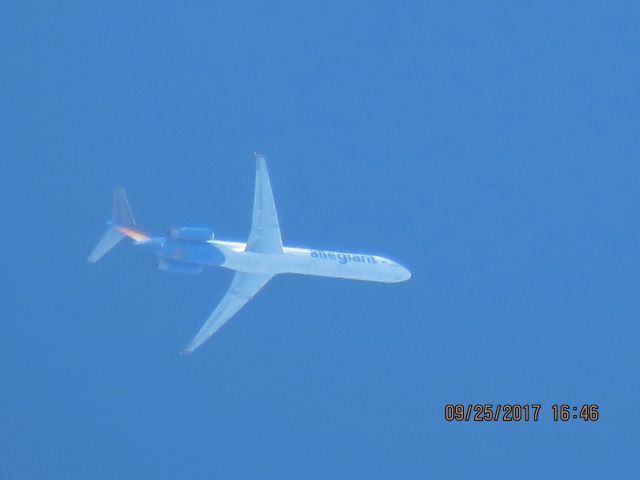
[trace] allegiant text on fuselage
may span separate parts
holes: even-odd
[[[349,262],[374,263],[372,264],[378,263],[373,255],[364,255],[352,254],[328,251],[316,250],[310,250],[310,256],[316,258],[335,260],[339,261],[340,264],[345,264]]]

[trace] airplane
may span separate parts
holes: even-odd
[[[135,246],[156,256],[158,268],[163,271],[182,273],[201,273],[204,267],[218,266],[233,270],[235,274],[228,291],[188,346],[183,350],[183,354],[191,353],[200,346],[226,323],[276,275],[287,273],[389,283],[404,282],[412,276],[407,268],[385,257],[362,253],[352,253],[284,246],[282,239],[265,156],[255,153],[256,169],[253,210],[250,234],[246,243],[217,239],[211,227],[183,226],[171,228],[166,236],[151,236],[137,227],[126,197],[125,191],[121,188],[115,190],[113,198],[112,220],[107,222],[108,228],[88,257],[88,262],[95,263],[124,238],[130,238]]]

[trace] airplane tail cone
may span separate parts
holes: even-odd
[[[145,235],[135,229],[135,221],[128,203],[124,189],[119,188],[114,191],[113,202],[112,219],[108,224],[108,228],[92,251],[88,258],[88,262],[95,263],[120,242],[125,236],[129,236],[135,240],[139,240],[144,239]]]

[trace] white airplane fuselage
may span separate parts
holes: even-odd
[[[283,246],[283,253],[273,254],[265,254],[246,251],[246,243],[220,240],[210,240],[209,243],[223,253],[225,260],[219,265],[233,270],[254,273],[278,274],[287,273],[390,283],[401,282],[409,279],[412,275],[406,268],[391,260],[384,257],[359,253],[342,252]]]

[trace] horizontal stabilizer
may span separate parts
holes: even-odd
[[[107,230],[89,256],[88,261],[92,263],[96,262],[110,250],[114,247],[126,236],[138,242],[142,241],[149,240],[149,236],[143,232],[135,228],[135,221],[128,203],[125,192],[123,188],[119,188],[114,191],[113,200],[112,217]]]
[[[118,244],[125,236],[116,226],[110,226],[93,250],[88,258],[88,262],[95,263],[110,250]]]

